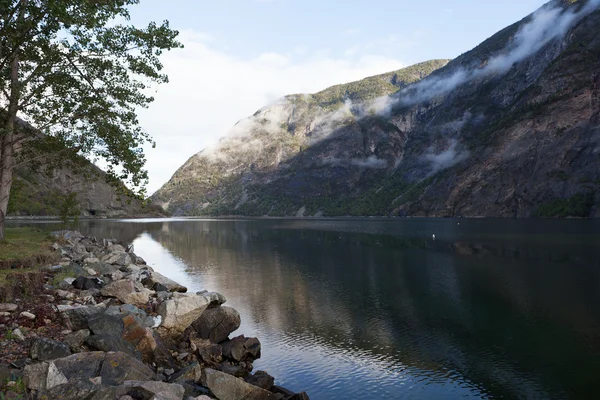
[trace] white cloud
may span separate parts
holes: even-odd
[[[182,32],[180,40],[186,45],[185,49],[172,51],[164,55],[165,72],[169,75],[170,83],[159,87],[155,96],[156,100],[149,109],[140,111],[141,124],[157,142],[157,149],[146,148],[150,178],[149,193],[153,192],[168,180],[172,175],[188,158],[216,141],[230,130],[237,121],[252,114],[263,106],[286,94],[315,92],[335,84],[353,81],[369,76],[401,68],[403,64],[398,59],[364,52],[339,58],[332,57],[326,49],[298,62],[297,53],[283,54],[268,52],[248,60],[236,57],[216,48],[216,39],[198,32]]]

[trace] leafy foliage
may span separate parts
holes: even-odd
[[[13,169],[25,163],[46,163],[56,167],[81,160],[82,156],[106,159],[109,177],[125,181],[143,193],[143,187],[147,180],[147,173],[144,169],[145,159],[141,146],[151,141],[149,135],[139,125],[135,110],[146,107],[155,99],[147,93],[153,85],[169,82],[159,58],[164,51],[183,46],[176,40],[178,32],[170,29],[168,20],[159,25],[153,22],[143,29],[129,25],[129,6],[137,4],[140,0],[108,0],[100,1],[58,0],[0,0],[0,105],[2,119],[7,121],[0,133],[2,140],[2,162],[0,166],[0,213],[3,221]],[[23,117],[24,121],[17,120],[17,114]]]

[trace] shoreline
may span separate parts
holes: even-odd
[[[0,394],[5,393],[8,398],[18,398],[78,400],[82,398],[105,399],[233,400],[238,399],[307,400],[307,393],[294,393],[275,384],[275,378],[263,371],[254,371],[253,362],[261,356],[260,339],[232,335],[241,325],[240,315],[235,309],[225,306],[226,300],[220,293],[208,292],[187,293],[187,288],[156,272],[125,243],[119,243],[115,240],[85,237],[78,232],[62,231],[52,246],[61,259],[60,264],[43,266],[37,272],[43,275],[43,285],[38,293],[0,304]]]

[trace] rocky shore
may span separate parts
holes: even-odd
[[[240,327],[240,315],[235,309],[222,305],[227,301],[222,294],[208,292],[188,293],[186,288],[155,271],[129,247],[115,240],[85,237],[77,232],[59,232],[53,247],[63,261],[59,264],[43,268],[46,282],[42,293],[0,304],[0,395],[3,399],[122,400],[255,400],[298,400],[309,399],[305,392],[295,393],[274,384],[274,378],[264,371],[254,371],[253,362],[261,356],[261,345],[259,339],[230,335]]]

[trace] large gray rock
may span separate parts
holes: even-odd
[[[93,350],[97,350],[107,352],[123,352],[134,358],[141,360],[143,355],[130,343],[118,336],[102,334],[103,335],[91,335],[85,339],[85,343]]]
[[[212,342],[208,339],[204,339],[194,336],[198,333],[190,337],[190,344],[191,350],[197,354],[198,358],[208,364],[217,364],[221,362],[223,358],[222,355],[222,347],[219,345]]]
[[[137,292],[133,281],[127,279],[123,279],[111,283],[101,289],[101,294],[106,297],[114,297],[118,299],[123,303],[144,307],[148,302],[150,296],[153,292],[143,287]]]
[[[249,360],[251,361],[260,358],[261,352],[261,346],[260,341],[256,338],[247,338],[243,335],[242,335],[227,341],[226,341],[221,344],[223,353],[223,356],[233,361],[244,361]]]
[[[179,292],[183,293],[187,292],[187,287],[184,286],[168,278],[157,272],[153,271],[148,279],[143,282],[151,288],[158,291],[155,287],[157,284],[160,285],[166,289],[171,292]]]
[[[203,371],[202,384],[206,387],[220,400],[279,400],[276,395],[268,391],[248,383],[239,378],[233,376],[219,371],[207,368]]]
[[[106,313],[102,313],[90,317],[88,321],[88,325],[92,333],[96,335],[111,335],[122,336],[124,328],[124,324],[121,316],[107,315]]]
[[[78,381],[99,381],[106,386],[117,386],[128,380],[153,380],[155,376],[154,372],[144,364],[122,352],[88,352],[76,354],[49,362],[27,365],[24,371],[24,380],[28,389],[41,391],[48,390],[66,383]]]
[[[124,252],[120,253],[111,253],[101,257],[100,261],[109,264],[122,266],[126,266],[132,263],[132,260],[129,254],[128,254]]]
[[[169,377],[169,382],[184,383],[187,381],[194,382],[192,383],[200,382],[202,378],[202,368],[198,362],[193,362],[180,370]]]
[[[206,292],[199,294],[191,294],[175,293],[172,299],[164,301],[158,308],[158,312],[162,318],[162,322],[161,329],[167,334],[172,335],[176,335],[184,332],[193,322],[199,318],[209,305],[219,305],[225,302],[225,297],[217,293],[211,293]]]
[[[38,337],[38,338],[33,339],[30,350],[30,355],[33,360],[46,361],[66,357],[70,355],[71,353],[69,346],[63,343],[49,339],[45,338]]]
[[[229,334],[240,328],[241,320],[240,315],[234,308],[224,306],[207,309],[201,315],[192,325],[201,338],[208,339],[215,343],[219,343],[225,341],[229,336]]]
[[[73,353],[77,353],[83,351],[83,345],[86,339],[86,338],[90,336],[90,331],[87,329],[82,329],[68,334],[64,337],[64,341],[70,348]]]
[[[97,306],[85,306],[81,307],[68,308],[64,312],[66,316],[70,322],[71,328],[74,331],[85,329],[89,327],[88,323],[88,319],[103,312],[104,308]]]

